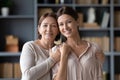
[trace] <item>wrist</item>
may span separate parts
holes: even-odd
[[[47,60],[50,66],[52,66],[57,62],[51,57],[49,57]]]
[[[61,55],[61,60],[67,60],[68,59],[68,55]]]
[[[57,59],[59,58],[57,58],[53,56],[51,56],[51,57],[56,64],[59,60]]]

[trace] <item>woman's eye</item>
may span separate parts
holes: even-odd
[[[60,22],[59,26],[63,26],[62,22],[61,24]]]
[[[57,27],[57,25],[52,25],[52,27]]]
[[[51,25],[51,27],[58,27],[55,25]]]
[[[67,22],[67,23],[71,23],[73,21],[70,20],[68,21]]]
[[[46,23],[44,26],[43,24],[43,27],[47,27]]]

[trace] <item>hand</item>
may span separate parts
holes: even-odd
[[[105,60],[105,56],[103,52],[101,51],[99,52],[97,52],[96,55],[97,59],[103,64]]]
[[[68,57],[69,53],[70,55],[71,48],[68,44],[64,43],[60,46],[60,49],[61,57]]]
[[[49,50],[50,57],[51,57],[57,62],[61,61],[60,60],[60,54],[59,47],[53,47],[53,48]]]

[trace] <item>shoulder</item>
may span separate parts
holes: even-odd
[[[29,46],[34,44],[34,41],[29,41],[25,42],[23,46]]]
[[[24,43],[23,48],[23,49],[26,48],[32,48],[34,44],[34,41],[28,41]]]
[[[28,41],[23,44],[25,45],[30,45],[34,43],[34,41]]]
[[[31,54],[34,50],[33,45],[34,41],[27,41],[29,42],[25,42],[22,48],[22,54],[20,55],[27,55],[27,56]],[[30,54],[25,54],[28,53]]]
[[[103,54],[104,53],[102,49],[99,44],[98,44],[94,42],[89,42],[90,44],[90,50],[96,54],[98,53],[102,53]]]
[[[93,50],[94,48],[95,55],[98,60],[102,63],[104,62],[105,56],[103,51],[100,46],[96,43],[94,42],[89,43],[91,44],[92,48]]]
[[[101,51],[102,50],[99,44],[98,44],[94,42],[89,42],[92,48],[93,49],[99,51]]]

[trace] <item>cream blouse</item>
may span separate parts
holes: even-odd
[[[20,66],[22,74],[22,76],[21,80],[51,80],[51,77],[50,70],[55,63],[55,62],[50,56],[49,58],[49,54],[48,51],[44,49],[39,46],[33,41],[28,41],[30,42],[27,42],[24,44],[20,58]]]
[[[98,58],[97,60],[96,53],[97,51],[101,51],[101,50],[97,44],[88,42],[88,47],[85,51],[85,52],[82,53],[79,57],[79,58],[76,56],[74,52],[71,52],[71,53],[68,58],[68,62],[67,75],[67,80],[103,80],[102,77],[103,77],[102,72],[102,63]],[[59,66],[59,63],[58,63],[54,66],[53,71],[53,77],[54,79],[54,75],[55,77]]]

